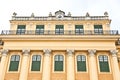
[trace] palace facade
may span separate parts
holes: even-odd
[[[118,31],[119,30],[111,30],[110,28],[111,20],[110,20],[107,12],[104,13],[103,16],[92,16],[88,13],[85,14],[85,16],[72,16],[70,12],[66,15],[64,11],[58,10],[60,11],[56,11],[54,15],[50,12],[48,16],[35,16],[33,12],[30,16],[18,16],[17,13],[13,13],[12,19],[10,21],[10,30],[2,30],[0,34],[0,80],[120,80],[120,35]]]

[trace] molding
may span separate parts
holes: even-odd
[[[90,56],[94,56],[96,52],[96,49],[88,49],[88,52]]]

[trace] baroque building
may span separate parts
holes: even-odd
[[[105,12],[103,16],[92,16],[88,13],[87,12],[85,16],[72,16],[70,12],[67,14],[63,11],[60,10],[55,12],[55,15],[50,12],[48,16],[35,16],[33,12],[30,16],[17,16],[17,13],[13,13],[12,19],[10,21],[10,30],[2,30],[0,34],[0,80],[120,80],[120,35],[118,31],[116,30],[110,30],[111,18],[110,20],[107,12]]]

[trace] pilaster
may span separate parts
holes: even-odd
[[[1,51],[2,56],[0,66],[0,80],[4,80],[5,73],[6,69],[6,65],[7,55],[9,51],[8,49],[5,49]]]
[[[44,56],[43,69],[42,80],[50,80],[50,68],[51,61],[51,57],[50,53],[51,55],[51,50],[49,49],[44,49],[43,52],[44,52]]]
[[[24,49],[23,51],[22,49],[23,57],[21,68],[19,80],[27,80],[28,75],[29,63],[29,59],[30,49]]]
[[[90,74],[89,72],[90,76],[90,80],[98,80],[97,68],[95,55],[96,51],[95,49],[90,49],[88,50],[89,56],[89,66]]]
[[[118,62],[117,55],[118,51],[114,49],[112,50],[110,50],[110,52],[112,56],[112,65],[113,75],[113,79],[116,80],[120,80],[120,74]]]
[[[74,50],[70,49],[67,49],[67,80],[75,80],[75,76],[74,65],[74,56],[73,53],[74,55]]]

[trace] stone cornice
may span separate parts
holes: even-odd
[[[1,37],[3,41],[6,40],[102,40],[106,41],[107,40],[111,40],[116,41],[120,36],[120,35],[115,35],[117,36],[113,35],[77,35],[79,36],[73,35],[61,35],[63,36],[55,35],[44,35],[46,36],[42,35],[18,35],[20,36],[16,35],[0,35],[0,39]]]

